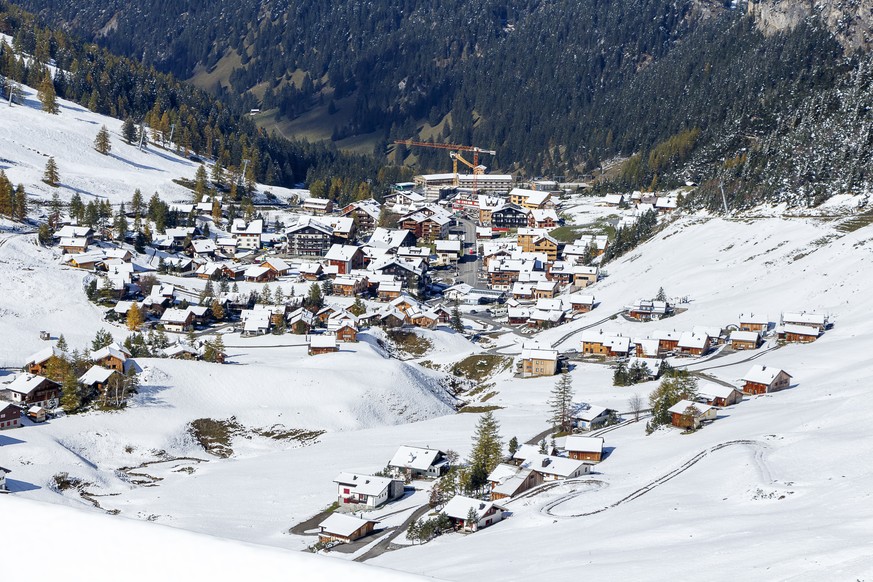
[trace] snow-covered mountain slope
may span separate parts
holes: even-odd
[[[161,527],[125,519],[112,518],[20,499],[3,499],[4,518],[14,523],[50,523],[52,527],[20,527],[15,535],[4,541],[4,550],[8,556],[25,556],[34,548],[49,544],[52,548],[52,559],[43,561],[39,568],[39,576],[44,579],[91,580],[100,582],[115,580],[121,575],[127,580],[143,582],[162,578],[176,580],[184,578],[225,580],[255,577],[263,582],[296,579],[327,582],[351,577],[360,582],[389,582],[425,579],[400,572],[353,563],[321,559],[317,556],[228,541],[214,536],[199,535],[177,529]],[[103,551],[100,560],[83,560],[80,546],[70,541],[84,539],[99,544]],[[11,560],[6,567],[7,574],[29,569],[22,560]]]
[[[4,103],[0,120],[0,167],[14,184],[23,183],[29,196],[39,199],[50,199],[56,191],[65,202],[77,191],[85,203],[93,199],[107,199],[114,205],[129,202],[135,189],[139,188],[146,199],[156,192],[167,202],[191,202],[191,191],[172,181],[180,178],[193,179],[199,164],[160,147],[150,145],[143,151],[123,141],[121,134],[122,121],[90,111],[75,103],[59,98],[60,112],[55,116],[42,111],[34,88],[22,86],[22,93],[25,103],[9,108]],[[60,183],[59,188],[53,188],[41,182],[48,157],[54,156],[59,169]],[[110,132],[112,149],[108,155],[102,155],[94,149],[94,141],[97,133],[104,124]],[[283,188],[270,186],[257,188],[271,190],[276,196],[285,197],[290,191]]]
[[[837,324],[812,345],[788,345],[748,361],[758,354],[742,352],[689,366],[736,384],[754,362],[783,368],[794,376],[790,390],[750,399],[720,412],[717,422],[689,436],[668,428],[646,437],[641,423],[604,434],[611,455],[599,465],[590,485],[561,486],[542,496],[508,503],[513,518],[473,536],[441,538],[426,545],[381,556],[373,562],[460,581],[472,577],[507,580],[546,579],[571,570],[606,579],[663,580],[694,563],[712,580],[744,578],[760,580],[864,579],[873,569],[869,540],[873,534],[873,498],[868,484],[873,476],[873,447],[868,420],[873,413],[869,394],[873,319],[865,302],[873,258],[873,233],[868,226],[844,235],[826,221],[767,219],[744,221],[684,219],[609,268],[609,278],[591,289],[604,304],[583,319],[594,322],[638,297],[651,297],[661,285],[671,296],[689,296],[688,311],[663,322],[633,323],[618,319],[603,324],[601,328],[642,337],[656,328],[687,330],[694,325],[727,325],[744,312],[767,313],[774,322],[783,311],[814,310],[830,314]],[[623,388],[611,387],[611,370],[583,363],[572,372],[578,399],[627,410],[627,397],[635,392],[646,395],[655,383]],[[551,380],[497,383],[501,393],[493,402],[509,405],[502,417],[521,406],[542,411]],[[541,334],[543,340],[556,341],[573,329],[567,325]],[[444,557],[460,553],[469,559],[448,562]],[[579,346],[577,334],[562,348]]]

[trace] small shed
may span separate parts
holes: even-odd
[[[354,541],[372,533],[378,521],[363,519],[350,515],[336,513],[332,513],[329,517],[319,524],[319,540],[323,542],[336,541],[347,543]]]
[[[598,462],[602,460],[604,440],[602,437],[593,437],[577,435],[571,435],[566,438],[564,448],[570,459]]]
[[[315,355],[334,352],[338,352],[339,348],[337,344],[337,336],[321,335],[313,335],[310,339],[309,348],[308,352],[310,356]]]

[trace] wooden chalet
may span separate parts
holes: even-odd
[[[303,279],[307,281],[317,281],[321,279],[323,275],[323,267],[321,263],[309,262],[301,264],[299,270],[300,274]]]
[[[5,395],[6,399],[15,404],[30,406],[35,405],[43,406],[47,408],[54,408],[58,406],[60,394],[60,384],[42,376],[24,373],[8,384],[0,386],[0,395]]]
[[[269,269],[275,273],[276,277],[279,277],[288,275],[290,271],[290,266],[283,260],[277,257],[271,257],[261,263],[261,266]]]
[[[758,349],[761,341],[760,335],[758,331],[733,331],[730,335],[730,343],[732,348],[736,350]]]
[[[168,331],[181,333],[193,329],[194,319],[194,314],[188,309],[169,308],[164,311],[159,322]]]
[[[684,332],[680,337],[677,346],[680,353],[693,356],[701,356],[707,353],[712,348],[712,340],[710,336],[706,334],[696,334],[693,332]]]
[[[337,342],[351,343],[357,343],[357,335],[358,331],[354,326],[350,325],[344,325],[336,330],[335,334]]]
[[[251,265],[245,270],[244,275],[245,281],[259,283],[263,283],[275,281],[277,277],[277,273],[268,267],[257,265]]]
[[[671,416],[671,424],[677,428],[692,429],[696,429],[700,427],[703,422],[715,420],[717,416],[717,410],[710,405],[702,404],[686,400],[681,400],[668,410]]]
[[[126,364],[131,355],[124,347],[116,343],[114,343],[91,353],[91,360],[96,364],[108,369],[124,373],[126,368]]]
[[[319,541],[324,542],[334,542],[349,543],[364,537],[372,533],[378,523],[377,521],[362,519],[351,515],[338,513],[332,513],[329,517],[319,524]]]
[[[338,352],[339,348],[336,336],[324,335],[312,335],[310,338],[308,352],[310,356],[328,353]]]
[[[586,313],[590,311],[594,308],[595,300],[594,296],[590,295],[573,294],[568,297],[572,311],[575,313]]]
[[[0,403],[0,430],[6,430],[14,428],[19,428],[21,425],[20,416],[21,418],[21,408],[13,404]],[[2,472],[2,468],[0,468],[0,472]]]
[[[768,331],[770,322],[768,317],[751,313],[747,314],[741,314],[739,318],[739,331],[764,333],[764,332]]]
[[[785,324],[782,328],[778,330],[777,335],[780,340],[791,343],[810,343],[815,341],[820,336],[821,331],[818,327],[805,325],[791,324]]]
[[[491,501],[483,501],[467,497],[456,495],[445,505],[443,512],[449,517],[456,529],[474,532],[494,524],[502,520],[504,508]],[[471,515],[475,515],[476,519],[471,521]]]
[[[599,462],[602,460],[604,439],[601,437],[593,437],[577,435],[570,435],[566,437],[564,448],[570,459],[595,462]]]
[[[52,360],[63,357],[63,352],[54,346],[49,346],[31,355],[28,359],[24,366],[24,370],[29,373],[35,375],[45,375]]]
[[[742,391],[736,387],[713,383],[707,383],[698,388],[698,395],[706,404],[717,407],[724,407],[733,405],[742,401],[743,397]]]
[[[542,474],[530,469],[526,469],[510,464],[505,464],[501,463],[488,475],[488,481],[491,487],[491,500],[496,501],[502,499],[512,498],[542,483],[543,479]]]
[[[774,392],[785,389],[789,387],[792,376],[783,370],[762,365],[755,365],[743,376],[743,393],[750,395],[757,395]]]
[[[89,370],[78,379],[78,383],[91,393],[96,393],[100,394],[104,393],[111,379],[115,376],[121,374],[118,370],[106,368],[98,365],[93,365]]]

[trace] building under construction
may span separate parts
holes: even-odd
[[[422,191],[429,201],[439,200],[444,194],[458,190],[475,190],[479,193],[486,194],[506,194],[512,189],[513,177],[509,174],[476,174],[463,174],[443,173],[441,174],[428,174],[415,176],[414,180],[416,189]]]

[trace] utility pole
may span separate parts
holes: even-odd
[[[144,125],[142,121],[141,121],[140,125],[138,149],[141,151],[143,150],[144,136]]]
[[[243,159],[243,169],[240,177],[241,183],[244,183],[247,170],[247,167],[251,160],[247,159]]]
[[[724,210],[726,215],[730,213],[729,212],[725,194],[724,191],[723,184],[723,180],[720,180],[720,188],[721,194],[723,201]]]

